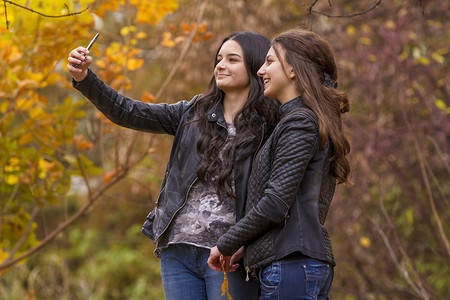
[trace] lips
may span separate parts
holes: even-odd
[[[267,86],[270,81],[270,79],[266,78],[263,80],[264,84],[264,88],[266,88],[266,84]]]
[[[217,74],[217,76],[216,76],[218,79],[225,78],[229,76],[228,74]]]

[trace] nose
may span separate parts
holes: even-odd
[[[263,77],[264,76],[266,72],[265,71],[265,67],[263,64],[258,71],[257,74],[259,77]]]
[[[217,69],[223,70],[225,67],[225,63],[224,65],[223,60],[222,60],[218,62],[216,66],[216,70]]]

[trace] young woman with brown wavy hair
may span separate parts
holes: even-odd
[[[86,48],[80,46],[70,53],[67,68],[73,78],[73,85],[113,122],[119,125],[137,130],[174,135],[171,153],[156,207],[148,215],[142,231],[157,244],[155,255],[161,258],[161,273],[166,299],[185,299],[189,300],[214,299],[227,299],[220,294],[224,275],[213,271],[207,265],[210,249],[224,232],[244,215],[248,179],[253,155],[268,135],[267,124],[275,124],[278,120],[278,102],[263,96],[263,84],[257,73],[270,46],[270,41],[262,35],[251,32],[239,32],[225,38],[216,53],[214,64],[214,74],[210,82],[209,90],[203,95],[197,95],[190,101],[181,101],[174,104],[148,104],[125,97],[107,85],[88,68],[92,61]],[[244,270],[228,274],[230,293],[234,299],[257,299],[258,282],[245,282]]]
[[[327,299],[332,284],[335,262],[328,232],[324,225],[337,183],[349,183],[350,166],[347,156],[351,148],[343,130],[342,114],[349,110],[349,102],[346,94],[337,90],[338,75],[333,50],[329,43],[318,34],[302,29],[293,29],[280,34],[273,41],[265,62],[257,74],[264,79],[264,95],[280,101],[280,121],[266,142],[258,152],[255,158],[250,178],[245,217],[241,219],[220,238],[216,247],[212,248],[208,263],[212,269],[220,271],[224,258],[226,268],[231,271],[236,267],[235,256],[231,257],[240,247],[245,246],[244,262],[247,273],[260,276],[261,299]]]

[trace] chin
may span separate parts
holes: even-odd
[[[224,87],[223,83],[219,80],[216,80],[216,86],[220,89],[222,89]]]
[[[264,93],[264,97],[265,96],[269,98],[277,98],[273,95],[271,95],[273,94],[269,92],[271,91],[266,91],[265,89]]]

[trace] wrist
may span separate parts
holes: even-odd
[[[82,81],[87,77],[88,73],[88,69],[84,70],[82,70],[84,71],[77,74],[72,74],[72,77],[75,82],[78,83]]]

